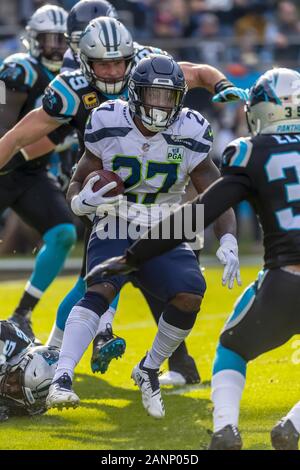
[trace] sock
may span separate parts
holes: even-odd
[[[50,334],[46,342],[46,346],[52,346],[57,347],[60,349],[62,344],[64,331],[57,327],[58,326],[54,323]]]
[[[238,424],[240,402],[245,383],[246,372],[247,364],[245,360],[238,354],[219,343],[217,349],[213,367],[212,390],[212,398],[214,405],[213,419],[214,421],[214,432],[218,431],[225,426],[229,424],[237,426]]]
[[[150,350],[147,354],[146,358],[144,362],[144,367],[152,369],[159,369],[161,365],[165,360],[165,359],[169,358],[183,340],[187,337],[191,330],[192,329],[185,330],[181,329],[166,322],[163,314],[159,320],[158,327],[158,331],[156,335],[152,346]],[[185,311],[181,313],[185,316]]]
[[[100,317],[99,324],[96,335],[100,334],[106,331],[107,325],[112,325],[119,299],[119,294],[118,294],[110,305],[106,312]]]
[[[227,425],[232,424],[230,425],[238,426],[239,412],[240,402],[245,383],[245,378],[241,373],[234,370],[227,369],[214,374],[212,380],[212,399],[214,406],[213,416],[214,428],[215,433]]]
[[[71,310],[76,304],[84,295],[86,291],[86,284],[83,278],[79,277],[75,285],[69,293],[65,297],[60,304],[58,308],[55,324],[53,326],[51,332],[49,336],[46,344],[49,346],[55,346],[60,348],[61,346],[66,322]]]
[[[39,301],[43,293],[37,289],[36,289],[32,286],[31,285],[29,281],[28,281],[26,285],[25,290],[20,301],[18,306],[15,310],[14,313],[16,313],[24,317],[30,318],[32,310],[33,310]]]
[[[58,308],[56,320],[56,324],[59,329],[63,331],[69,314],[70,314],[72,308],[83,298],[86,291],[86,283],[82,277],[79,277],[76,283],[72,289],[65,297],[60,304]]]
[[[25,291],[19,304],[15,311],[23,316],[27,315],[29,310],[33,310],[46,289],[52,282],[60,271],[69,252],[76,240],[76,230],[74,224],[60,224],[52,228],[45,233],[43,237],[45,243],[36,257],[34,270],[28,283],[26,284]]]
[[[99,320],[98,315],[93,311],[81,306],[74,306],[67,320],[57,369],[53,379],[53,383],[66,372],[72,380],[74,374],[74,370],[79,361],[91,342],[94,338],[96,333]]]
[[[285,419],[289,419],[293,424],[298,433],[300,434],[300,402],[298,402],[289,412],[286,416]]]
[[[73,308],[67,320],[57,369],[52,382],[53,382],[66,372],[72,379],[74,374],[74,369],[92,340],[94,339],[99,322],[99,317],[107,310],[109,305],[105,297],[95,292],[87,291],[83,299],[81,299]]]
[[[165,308],[165,303],[155,297],[145,290],[141,289],[142,293],[145,298],[153,316],[157,324],[158,324],[161,315]],[[169,370],[175,370],[178,364],[183,362],[188,355],[188,351],[185,342],[182,342],[173,353],[169,359]]]

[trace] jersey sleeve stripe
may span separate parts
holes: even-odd
[[[245,141],[240,141],[238,146],[236,155],[231,159],[229,166],[233,166],[246,167],[250,157],[251,153],[251,148],[252,146],[247,144]]]
[[[15,55],[15,56],[12,57],[12,60],[4,61],[4,63],[8,63],[12,62],[16,63],[20,65],[24,68],[25,74],[25,84],[29,86],[29,87],[33,87],[33,86],[37,79],[37,73],[32,66],[26,59],[19,57]]]
[[[191,151],[193,151],[197,153],[209,153],[211,149],[211,145],[207,145],[207,144],[203,142],[197,141],[191,138],[172,138],[172,136],[164,133],[162,134],[166,141],[169,145],[178,146],[184,147]]]
[[[97,130],[98,131],[90,132],[86,131],[85,136],[85,141],[91,143],[95,143],[105,138],[120,137],[124,137],[133,129],[129,127],[122,127],[118,128],[112,127],[114,128],[105,128]]]
[[[59,77],[53,81],[50,85],[61,97],[63,103],[63,107],[60,114],[64,114],[67,116],[73,116],[77,111],[79,104],[79,100],[77,95],[70,89],[66,83],[64,83]]]

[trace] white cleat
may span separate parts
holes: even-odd
[[[58,380],[51,384],[48,395],[46,399],[46,405],[47,409],[56,408],[61,410],[64,408],[75,408],[80,404],[80,399],[72,389],[72,381],[68,374],[64,373]]]
[[[131,377],[134,381],[136,385],[140,388],[142,395],[142,402],[145,409],[149,415],[155,418],[160,419],[165,416],[165,412],[164,405],[161,395],[158,377],[158,369],[143,368],[144,358],[139,364],[135,366],[132,372]]]
[[[178,372],[172,371],[168,371],[159,376],[159,384],[162,386],[170,385],[173,386],[182,386],[187,384],[186,380],[183,376],[183,375]]]

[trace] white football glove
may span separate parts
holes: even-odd
[[[240,271],[239,267],[238,248],[237,240],[232,234],[226,234],[221,237],[220,242],[220,246],[216,253],[217,257],[221,263],[221,264],[225,265],[222,278],[222,285],[224,286],[228,284],[228,288],[232,290],[235,278],[238,285],[241,285]]]
[[[120,195],[109,197],[103,196],[112,189],[117,186],[117,182],[114,181],[107,184],[94,193],[92,189],[94,184],[100,179],[100,175],[96,175],[89,180],[79,194],[74,196],[71,201],[71,208],[74,213],[79,216],[82,216],[90,214],[95,213],[99,205],[118,205],[122,199],[124,195]]]

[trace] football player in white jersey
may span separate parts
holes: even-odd
[[[200,113],[183,107],[183,102],[187,89],[185,78],[180,66],[169,56],[153,55],[140,61],[129,80],[129,102],[117,100],[104,103],[93,111],[87,124],[85,136],[85,152],[72,179],[67,196],[74,213],[81,216],[94,213],[101,204],[119,204],[122,196],[103,197],[103,193],[115,187],[115,181],[95,192],[91,189],[99,176],[94,176],[82,190],[83,181],[93,171],[101,169],[111,170],[118,174],[124,182],[127,201],[139,208],[144,204],[148,206],[179,203],[189,178],[200,193],[219,177],[219,172],[209,156],[212,144],[212,132],[209,124]],[[162,418],[165,413],[158,380],[159,368],[189,334],[195,322],[206,287],[195,254],[188,245],[182,244],[174,250],[145,264],[134,276],[135,282],[141,287],[155,295],[166,304],[159,321],[158,331],[151,349],[133,370],[132,377],[141,389],[144,408],[154,418]],[[111,301],[129,279],[126,275],[112,277],[107,280],[96,274],[89,279],[87,293],[73,308],[67,322],[57,371],[47,397],[47,407],[77,406],[79,398],[71,388],[74,369],[96,333],[99,318],[105,311]],[[132,242],[132,236],[123,237],[118,228],[113,236],[103,237],[97,215],[88,248],[87,267],[89,272],[109,256],[119,256]],[[239,278],[238,248],[235,236],[236,226],[234,214],[231,208],[215,223],[215,233],[220,242],[220,252],[226,263],[226,281],[231,285],[235,277]],[[150,224],[157,221],[155,210]],[[121,212],[114,220],[121,222]],[[137,222],[148,226],[144,219]]]
[[[97,106],[108,97],[105,91],[109,81],[114,89],[118,86],[118,94],[127,97],[127,80],[130,74],[120,77],[120,72],[125,74],[126,70],[124,58],[128,50],[127,40],[129,33],[122,24],[111,18],[97,18],[92,22],[94,27],[89,29],[89,34],[84,35],[81,43],[84,47],[81,52],[85,52],[86,65],[83,70],[67,74],[59,74],[56,81],[51,83],[43,100],[43,106],[34,112],[29,114],[12,130],[0,140],[0,167],[11,158],[18,147],[22,148],[29,144],[38,147],[37,139],[49,131],[61,126],[62,122],[67,121],[80,133],[92,108]],[[207,65],[193,64],[185,62],[181,64],[189,88],[202,87],[207,88],[211,93],[223,91],[223,100],[228,101],[241,98],[244,91],[233,86],[220,71]],[[103,315],[99,323],[99,331],[94,341],[94,348],[91,364],[93,370],[105,371],[111,359],[117,355],[119,350],[116,345],[122,346],[120,339],[107,332],[106,324],[110,324],[115,310],[113,304],[108,311],[109,322]],[[48,343],[59,346],[61,342],[66,319],[72,307],[82,295],[85,288],[84,276],[80,275],[75,285],[59,306],[56,322]],[[181,382],[193,383],[200,380],[199,376],[192,357],[187,354],[184,342],[170,359],[169,363],[171,371],[176,371]],[[111,28],[115,27],[117,36],[120,35],[121,39],[115,52],[119,56],[111,59],[111,41],[116,35],[103,33],[104,23]],[[145,54],[152,50],[148,47],[138,48],[134,45],[135,54],[134,59],[135,64]],[[156,319],[160,316],[159,301],[151,297],[151,309]],[[90,6],[93,2],[86,0],[77,4],[79,11],[80,4]],[[150,295],[147,293],[147,301],[150,302]],[[90,42],[96,47],[90,48]],[[41,154],[37,152],[34,158]]]

